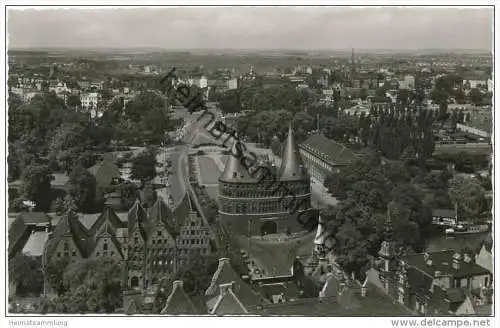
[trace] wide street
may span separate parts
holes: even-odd
[[[177,206],[184,196],[186,192],[186,182],[188,178],[188,172],[186,172],[186,165],[187,155],[189,148],[189,142],[190,144],[197,133],[200,122],[196,122],[194,114],[187,114],[184,118],[186,123],[183,131],[182,140],[187,144],[179,145],[165,149],[157,155],[157,161],[163,164],[163,169],[165,168],[167,159],[171,161],[172,166],[169,170],[174,173],[167,178],[170,185],[166,188],[159,190],[159,195],[164,198],[165,201],[168,201],[168,196],[171,195],[174,201],[174,206]]]

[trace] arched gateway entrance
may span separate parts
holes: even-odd
[[[276,222],[272,221],[267,221],[261,225],[261,234],[262,236],[270,234],[274,234],[277,233],[277,226]]]

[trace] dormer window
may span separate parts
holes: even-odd
[[[108,250],[108,244],[105,242],[103,245],[103,249],[104,251]]]
[[[68,251],[69,249],[69,245],[66,241],[64,244],[64,251]]]

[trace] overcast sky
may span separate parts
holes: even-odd
[[[222,49],[347,49],[351,48],[366,49],[470,49],[487,50],[492,48],[493,32],[493,9],[385,8],[328,8],[324,7],[292,8],[248,8],[243,7],[221,8],[197,8],[108,9],[92,10],[87,9],[33,10],[8,10],[9,47],[106,47],[113,48],[156,47],[170,49]]]

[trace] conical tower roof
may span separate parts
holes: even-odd
[[[254,181],[247,168],[242,164],[244,163],[242,150],[237,139],[232,146],[231,153],[225,166],[224,172],[222,174],[219,180],[226,182],[240,182],[247,181],[251,182]]]
[[[288,134],[287,138],[285,142],[284,151],[282,157],[282,161],[279,173],[281,179],[301,179],[305,177],[305,173],[297,144],[295,140],[291,122],[290,122]]]

